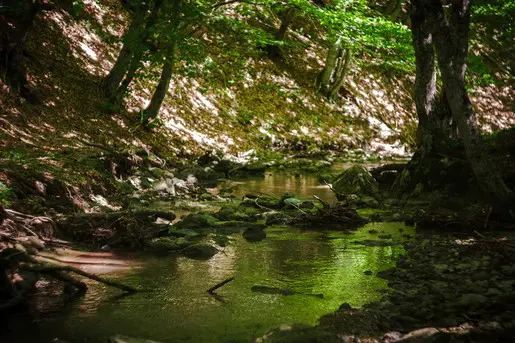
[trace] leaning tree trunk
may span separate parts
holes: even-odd
[[[108,75],[103,79],[103,88],[106,96],[111,97],[115,94],[127,73],[131,65],[136,45],[140,43],[140,36],[142,32],[141,28],[145,18],[145,10],[137,10],[133,17],[130,25],[123,39],[123,46],[115,62]]]
[[[104,86],[105,94],[110,97],[110,102],[112,105],[119,106],[125,94],[137,71],[142,66],[141,62],[147,48],[150,31],[157,20],[159,12],[164,0],[155,0],[151,13],[145,20],[144,11],[140,10],[136,13],[127,34],[128,36],[117,60],[110,73],[104,81]],[[139,43],[135,43],[136,39]]]
[[[173,68],[175,59],[176,51],[176,43],[172,43],[172,48],[171,46],[170,52],[166,59],[164,63],[163,68],[161,75],[160,80],[156,89],[148,106],[145,111],[146,115],[145,121],[148,122],[153,119],[157,118],[161,107],[169,88],[173,72]]]
[[[350,66],[351,56],[351,49],[343,49],[341,38],[338,38],[336,42],[332,45],[328,51],[326,61],[324,68],[319,75],[317,79],[317,88],[321,94],[330,99],[334,99],[343,85],[346,75]]]

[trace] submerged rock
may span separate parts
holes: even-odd
[[[107,342],[110,343],[161,343],[159,342],[140,338],[136,338],[123,335],[116,335],[108,338]]]
[[[185,256],[194,259],[205,260],[209,259],[215,255],[219,251],[213,246],[208,244],[202,243],[197,243],[199,244],[194,244],[185,248],[182,252]]]
[[[319,298],[324,298],[324,294],[318,294],[300,293],[289,289],[273,287],[263,286],[252,286],[250,291],[266,294],[285,295],[283,296],[298,295],[311,296]]]
[[[242,235],[248,241],[254,242],[261,241],[265,239],[267,235],[266,232],[264,232],[263,228],[255,227],[249,227],[244,231]]]
[[[337,334],[324,331],[318,328],[312,327],[305,324],[284,324],[277,328],[272,330],[263,336],[255,340],[255,343],[322,343],[327,343],[346,342],[339,338]]]

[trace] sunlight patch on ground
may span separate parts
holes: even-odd
[[[500,86],[491,85],[489,86],[471,90],[471,99],[476,111],[481,114],[478,117],[482,129],[488,132],[508,127],[515,126],[515,114],[514,110],[515,106],[515,89],[509,86],[504,87]]]

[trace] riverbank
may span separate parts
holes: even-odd
[[[407,253],[399,257],[396,267],[374,275],[386,279],[390,288],[381,301],[368,304],[359,309],[343,303],[337,312],[323,316],[317,328],[295,327],[291,330],[286,326],[255,342],[444,342],[513,342],[515,338],[515,270],[513,266],[515,249],[513,232],[492,232],[487,234],[448,234],[418,233],[417,239],[404,244]]]

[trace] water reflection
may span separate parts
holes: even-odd
[[[93,283],[86,297],[62,310],[57,309],[24,326],[11,326],[9,331],[1,331],[0,342],[49,342],[54,336],[72,342],[105,342],[107,336],[118,334],[142,337],[164,342],[245,342],[282,323],[295,322],[314,324],[321,315],[336,310],[343,301],[358,306],[379,298],[378,289],[386,288],[386,281],[363,273],[368,270],[374,272],[390,267],[401,250],[401,246],[385,247],[368,247],[354,243],[356,240],[375,239],[368,231],[372,228],[392,235],[394,239],[400,239],[399,227],[409,234],[413,230],[398,223],[371,224],[351,234],[336,232],[314,232],[276,227],[268,229],[267,240],[250,244],[239,235],[232,236],[232,244],[209,261],[201,261],[172,257],[153,258],[146,256],[137,257],[136,261],[141,267],[118,275],[125,283],[153,291],[140,293],[129,297],[114,298],[119,292]],[[302,295],[286,296],[251,292],[253,285],[287,288],[300,293],[325,294],[323,299]],[[207,293],[208,288],[233,275],[235,280],[219,289],[218,293],[225,297],[226,302],[221,302]]]
[[[327,185],[320,184],[316,175],[308,174],[301,177],[285,172],[275,172],[271,173],[266,173],[263,177],[247,178],[243,180],[236,180],[232,183],[235,187],[237,195],[242,195],[248,192],[257,192],[272,195],[281,196],[286,192],[293,194],[298,197],[305,199],[313,199],[313,195],[316,195],[322,199],[330,203],[336,203],[336,198],[334,194]]]

